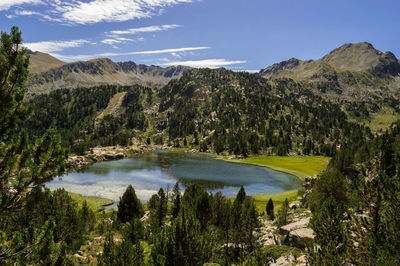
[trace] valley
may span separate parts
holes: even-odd
[[[301,60],[294,58],[267,67],[256,73],[217,68],[187,66],[189,61],[174,66],[137,64],[132,61],[115,62],[108,58],[97,58],[86,61],[64,62],[49,54],[23,48],[21,32],[14,26],[9,33],[2,33],[0,52],[0,246],[0,264],[44,265],[258,265],[396,265],[400,260],[400,226],[398,201],[400,188],[400,62],[392,52],[380,52],[367,42],[346,43],[317,60]],[[164,53],[164,49],[137,53]],[[65,44],[73,47],[85,40]],[[182,50],[208,50],[203,47]]]

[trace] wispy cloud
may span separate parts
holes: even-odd
[[[224,59],[203,59],[205,60],[200,60],[180,61],[173,61],[159,64],[165,66],[177,65],[188,66],[198,68],[216,68],[226,66],[246,63],[248,61],[240,60],[234,60],[232,61]]]
[[[120,37],[116,37],[114,38],[110,38],[104,39],[101,41],[99,42],[110,45],[115,48],[118,48],[114,45],[128,42],[134,42],[138,40],[127,38]]]
[[[49,53],[61,51],[67,48],[79,47],[90,42],[86,40],[80,39],[81,40],[60,41],[45,41],[37,42],[25,43],[24,46],[33,51],[38,51],[46,53]]]
[[[135,19],[148,18],[163,13],[166,8],[183,3],[190,3],[199,0],[84,0],[33,0],[0,0],[0,11],[5,11],[11,8],[29,4],[40,4],[44,7],[39,11],[42,13],[31,13],[30,15],[39,15],[44,19],[71,25],[78,24],[92,24],[102,22],[121,22]],[[9,18],[20,15],[27,15],[29,13],[23,12],[19,14],[5,14]]]
[[[55,54],[53,53],[52,55],[62,60],[66,61],[83,60],[87,60],[100,57],[114,57],[118,56],[137,55],[150,55],[154,54],[173,53],[177,53],[190,51],[203,50],[208,49],[211,47],[207,47],[201,46],[203,47],[185,47],[181,48],[165,49],[160,50],[138,51],[129,52],[115,53],[106,53],[87,55],[67,55]]]
[[[60,13],[63,20],[71,23],[82,24],[89,24],[101,22],[111,22],[124,21],[151,17],[159,13],[163,8],[183,3],[189,3],[196,0],[93,0],[88,2],[74,1],[67,4],[57,0],[55,6]]]
[[[155,54],[170,53],[174,53],[192,51],[201,50],[210,49],[210,47],[206,47],[202,46],[203,47],[188,47],[180,48],[168,49],[156,50],[146,51],[134,52],[128,54],[136,55]]]
[[[241,72],[256,73],[260,72],[260,70],[235,70],[233,71]]]
[[[44,16],[40,13],[35,11],[27,10],[16,10],[15,13],[15,15],[26,16],[37,15]]]
[[[0,3],[0,11],[8,10],[10,7],[14,6],[18,6],[24,4],[39,4],[43,3],[42,0],[1,0]]]
[[[135,28],[131,28],[126,30],[117,30],[111,31],[106,33],[106,35],[132,35],[142,33],[156,32],[163,31],[170,29],[178,28],[183,26],[175,24],[171,24],[169,25],[151,26]]]

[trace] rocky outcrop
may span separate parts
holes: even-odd
[[[290,202],[289,207],[291,209],[296,209],[301,208],[302,204],[300,201],[295,201],[291,203]]]
[[[303,228],[306,228],[308,225],[310,221],[310,218],[308,217],[303,219],[302,219],[298,221],[285,225],[279,228],[279,233],[282,235],[287,235],[292,231]]]
[[[262,225],[260,229],[259,236],[259,241],[263,246],[274,245],[279,245],[281,244],[280,237],[277,233],[278,229],[273,223],[273,221],[269,220],[261,220]]]
[[[290,232],[285,241],[289,246],[292,246],[304,249],[312,243],[314,239],[314,231],[310,228],[299,228],[301,229],[297,229]]]
[[[295,247],[303,249],[307,247],[314,239],[314,231],[308,227],[310,220],[308,216],[297,221],[283,226],[279,228],[279,234],[285,237],[284,244],[286,245]]]
[[[273,266],[284,266],[293,265],[294,260],[295,262],[295,257],[292,253],[286,256],[279,257],[276,261],[268,265]]]
[[[72,170],[86,167],[96,162],[121,159],[126,157],[130,154],[141,153],[147,151],[151,149],[151,147],[140,145],[128,147],[113,146],[105,147],[97,147],[93,148],[88,152],[83,155],[71,155],[68,159],[69,168]]]

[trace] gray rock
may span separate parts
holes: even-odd
[[[294,255],[292,253],[287,256],[283,256],[278,258],[275,262],[275,263],[270,264],[270,266],[291,266],[293,262],[295,259]]]
[[[288,236],[286,241],[290,246],[294,246],[300,248],[306,248],[309,244],[313,242],[314,238],[314,231],[310,228],[302,228],[290,232]]]
[[[288,224],[283,226],[279,229],[279,233],[282,235],[286,235],[290,233],[290,232],[298,229],[305,228],[308,226],[310,219],[309,217],[306,217],[296,222]]]
[[[300,201],[295,201],[289,204],[289,206],[290,209],[296,209],[300,208],[302,204],[301,203]]]

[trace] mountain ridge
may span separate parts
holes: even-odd
[[[300,60],[294,57],[272,65],[266,68],[260,70],[259,74],[263,76],[280,75],[290,74],[282,72],[286,70],[292,70],[297,67],[303,65],[305,71],[303,71],[302,75],[296,75],[296,73],[290,73],[301,78],[307,78],[312,76],[309,71],[317,67],[321,64],[328,64],[339,70],[348,71],[361,71],[375,68],[386,64],[392,69],[386,69],[392,75],[400,74],[400,65],[399,61],[392,52],[386,52],[384,53],[374,48],[373,45],[367,42],[361,42],[359,43],[347,43],[333,50],[319,59],[315,60]]]
[[[149,66],[141,64],[137,64],[131,61],[123,62],[114,62],[108,58],[98,58],[85,61],[80,61],[68,63],[51,64],[44,63],[40,65],[41,61],[37,60],[37,55],[44,57],[57,59],[46,54],[38,52],[31,52],[31,58],[32,62],[30,68],[35,70],[29,75],[28,82],[28,97],[58,89],[68,88],[87,87],[102,85],[142,85],[150,87],[161,87],[165,85],[172,79],[181,77],[183,73],[191,69],[190,67],[180,66],[172,66],[164,68],[153,65]]]

